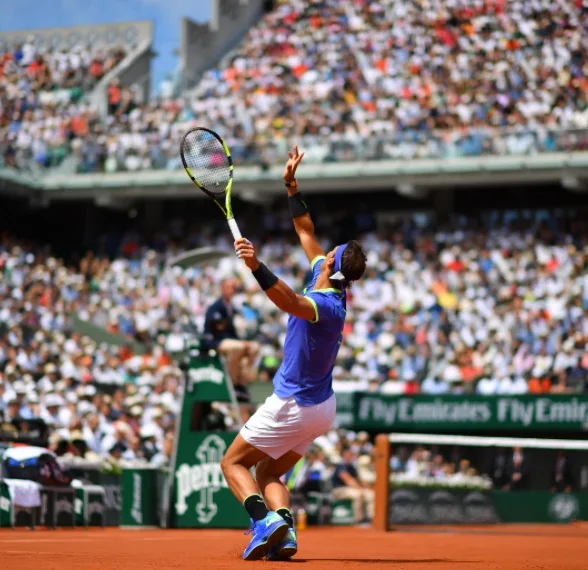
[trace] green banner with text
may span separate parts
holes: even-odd
[[[357,430],[402,431],[442,432],[447,431],[514,431],[523,429],[538,431],[582,431],[588,429],[588,395],[534,396],[436,396],[421,395],[409,397],[405,396],[392,396],[369,393],[356,393],[354,397],[353,428]]]

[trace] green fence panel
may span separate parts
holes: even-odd
[[[0,527],[8,527],[12,526],[13,522],[13,509],[11,497],[8,487],[4,482],[0,481]]]
[[[390,492],[389,521],[390,525],[414,524],[418,525],[437,524],[486,524],[499,522],[508,523],[566,523],[578,520],[588,520],[588,492],[568,493],[552,493],[545,491],[486,491],[444,488],[440,489],[430,489],[408,486],[392,488]]]
[[[105,526],[105,521],[104,515],[105,513],[105,492],[104,487],[96,486],[75,487],[75,503],[76,525],[81,526]]]
[[[414,524],[418,525],[435,524],[489,524],[499,522],[499,518],[493,503],[491,493],[487,491],[455,489],[428,489],[408,487],[391,488],[389,507],[389,524]]]
[[[588,493],[583,492],[577,493],[551,493],[543,491],[493,491],[492,496],[494,504],[501,520],[508,523],[564,523],[576,520],[588,520]]]
[[[122,498],[121,527],[146,527],[161,526],[158,514],[158,504],[160,499],[158,491],[158,476],[159,470],[154,468],[131,468],[123,470],[121,479],[122,487]]]

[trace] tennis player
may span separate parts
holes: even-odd
[[[315,439],[329,430],[335,417],[336,403],[332,385],[332,371],[341,341],[346,312],[346,287],[364,274],[366,263],[365,252],[356,240],[339,245],[325,255],[314,234],[314,227],[306,204],[298,191],[295,174],[304,154],[296,147],[290,152],[283,179],[288,190],[289,205],[295,228],[312,269],[312,281],[300,296],[257,259],[255,247],[246,239],[236,240],[235,246],[238,256],[244,260],[268,298],[281,310],[290,314],[284,346],[284,359],[274,378],[274,392],[244,426],[227,451],[221,465],[227,483],[238,500],[242,502],[252,521],[252,538],[243,553],[244,560],[291,558],[297,551],[297,539],[290,509],[289,492],[279,479],[298,462]],[[256,466],[256,480],[248,471]]]

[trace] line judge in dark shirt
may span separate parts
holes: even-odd
[[[345,499],[352,499],[354,511],[354,515],[357,523],[373,519],[375,495],[373,489],[367,487],[360,481],[357,470],[355,466],[355,455],[350,448],[344,448],[342,452],[342,459],[336,466],[332,477],[333,495],[336,500]]]
[[[234,279],[224,279],[221,284],[221,297],[210,306],[206,313],[204,329],[206,341],[210,347],[216,350],[227,359],[227,365],[229,373],[234,384],[245,385],[254,378],[254,371],[253,367],[259,354],[260,348],[259,342],[239,340],[233,321],[235,310],[231,303],[236,291],[236,283]]]

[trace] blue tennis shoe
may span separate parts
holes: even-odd
[[[281,542],[270,548],[267,557],[268,560],[285,560],[289,559],[297,553],[297,541],[296,530],[289,528],[284,539]]]
[[[271,510],[264,519],[257,521],[252,521],[252,528],[247,532],[253,535],[248,545],[243,553],[243,560],[259,560],[265,557],[270,549],[275,545],[280,543],[285,537],[288,531],[288,525],[282,517]]]

